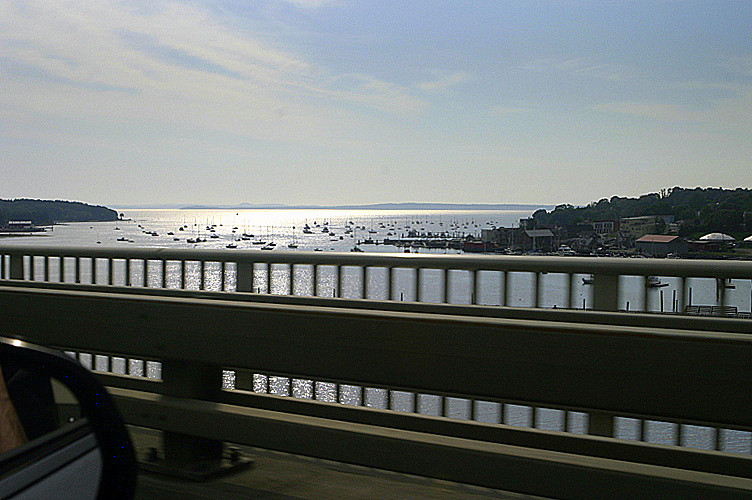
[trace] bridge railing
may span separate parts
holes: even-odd
[[[477,315],[440,313],[394,308],[389,310],[308,304],[223,300],[221,295],[194,298],[180,291],[167,295],[124,293],[125,288],[35,287],[9,281],[0,288],[3,335],[53,345],[88,358],[117,399],[128,423],[164,430],[166,452],[180,455],[188,436],[211,442],[226,441],[547,496],[576,497],[587,491],[610,497],[634,496],[642,491],[675,495],[743,496],[752,491],[752,457],[742,455],[601,438],[614,435],[614,416],[678,423],[677,444],[682,444],[682,429],[693,427],[752,431],[752,336],[741,333],[563,321],[544,317],[560,311],[538,311],[538,319],[514,319]],[[418,407],[423,396],[473,400],[471,414],[478,415],[483,404],[524,404],[540,412],[551,409],[586,416],[585,436],[513,427],[499,423],[444,418],[439,414],[405,413],[367,407],[369,389],[388,390],[390,395],[407,394]],[[238,373],[277,376],[313,389],[291,398],[255,393],[252,378],[240,382]],[[336,401],[351,387],[362,388],[359,406],[319,401],[316,383],[334,384],[341,389]],[[131,361],[160,362],[161,370],[156,378],[113,373],[115,365],[131,366]],[[230,373],[236,374],[235,390],[221,379]],[[720,319],[736,326],[743,320]]]
[[[62,282],[158,288],[250,292],[263,294],[312,296],[417,302],[483,304],[489,305],[602,310],[665,311],[699,313],[705,310],[692,305],[692,283],[698,279],[714,290],[713,304],[703,304],[711,314],[727,314],[748,317],[752,304],[752,262],[730,261],[559,257],[343,253],[277,251],[271,252],[209,249],[67,247],[0,245],[0,278],[49,282]],[[650,277],[671,279],[671,303],[664,308],[663,292]],[[749,294],[730,293],[732,279],[750,290]],[[660,302],[653,297],[660,294]]]

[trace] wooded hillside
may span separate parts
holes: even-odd
[[[36,225],[47,225],[59,222],[113,221],[118,219],[117,211],[101,206],[96,206],[78,202],[55,200],[14,199],[12,200],[0,200],[0,226],[6,225],[9,220],[18,221],[18,220],[29,221]]]
[[[645,194],[637,198],[631,198],[614,196],[610,200],[605,198],[584,207],[575,207],[571,205],[558,205],[553,211],[539,210],[534,213],[533,217],[538,226],[547,227],[563,226],[585,222],[616,220],[622,218],[649,215],[673,215],[677,222],[681,221],[679,232],[680,236],[694,236],[711,232],[724,232],[738,237],[747,235],[752,229],[752,190],[748,189],[697,188],[691,189],[675,187],[656,193]]]

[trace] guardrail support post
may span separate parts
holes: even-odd
[[[236,266],[236,291],[241,292],[253,292],[253,263],[242,262],[238,262]]]
[[[23,254],[12,253],[9,255],[10,261],[9,271],[10,275],[10,279],[20,280],[24,280],[23,258],[24,258]]]
[[[253,373],[248,370],[235,370],[235,390],[253,391]]]
[[[588,415],[588,434],[597,436],[612,437],[614,436],[614,419],[613,415],[604,413],[594,412],[590,412]]]
[[[224,445],[221,441],[175,432],[165,431],[163,435],[163,446],[164,458],[150,461],[144,464],[150,471],[197,480],[203,480],[238,469],[247,468],[252,462],[246,458],[237,458],[231,462],[223,460]],[[172,397],[214,401],[221,390],[222,378],[222,371],[220,367],[177,360],[167,359],[162,364],[163,395]]]
[[[618,311],[618,293],[619,275],[614,275],[594,274],[593,293],[593,309],[603,311]]]

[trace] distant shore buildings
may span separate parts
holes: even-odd
[[[7,224],[0,226],[0,233],[25,233],[44,232],[45,228],[37,226],[29,220],[12,220],[7,222]]]
[[[726,251],[737,244],[732,236],[720,233],[710,233],[696,240],[688,240],[677,235],[679,226],[673,215],[650,215],[646,216],[584,222],[555,227],[542,227],[532,218],[520,220],[519,228],[486,228],[481,230],[480,241],[474,245],[468,245],[467,251],[495,253],[558,253],[564,255],[641,255],[649,257],[686,256],[695,253],[718,252]],[[752,235],[738,243],[739,247],[752,247]]]

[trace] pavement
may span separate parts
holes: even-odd
[[[538,498],[526,495],[383,470],[256,448],[238,446],[244,455],[253,459],[253,466],[249,469],[206,481],[197,482],[145,471],[139,472],[136,498],[144,500],[159,499],[179,499],[183,500],[206,499],[275,499],[424,499],[499,499],[516,500]],[[160,448],[160,437],[158,432],[140,428],[130,428],[139,459],[144,459],[152,447]]]

